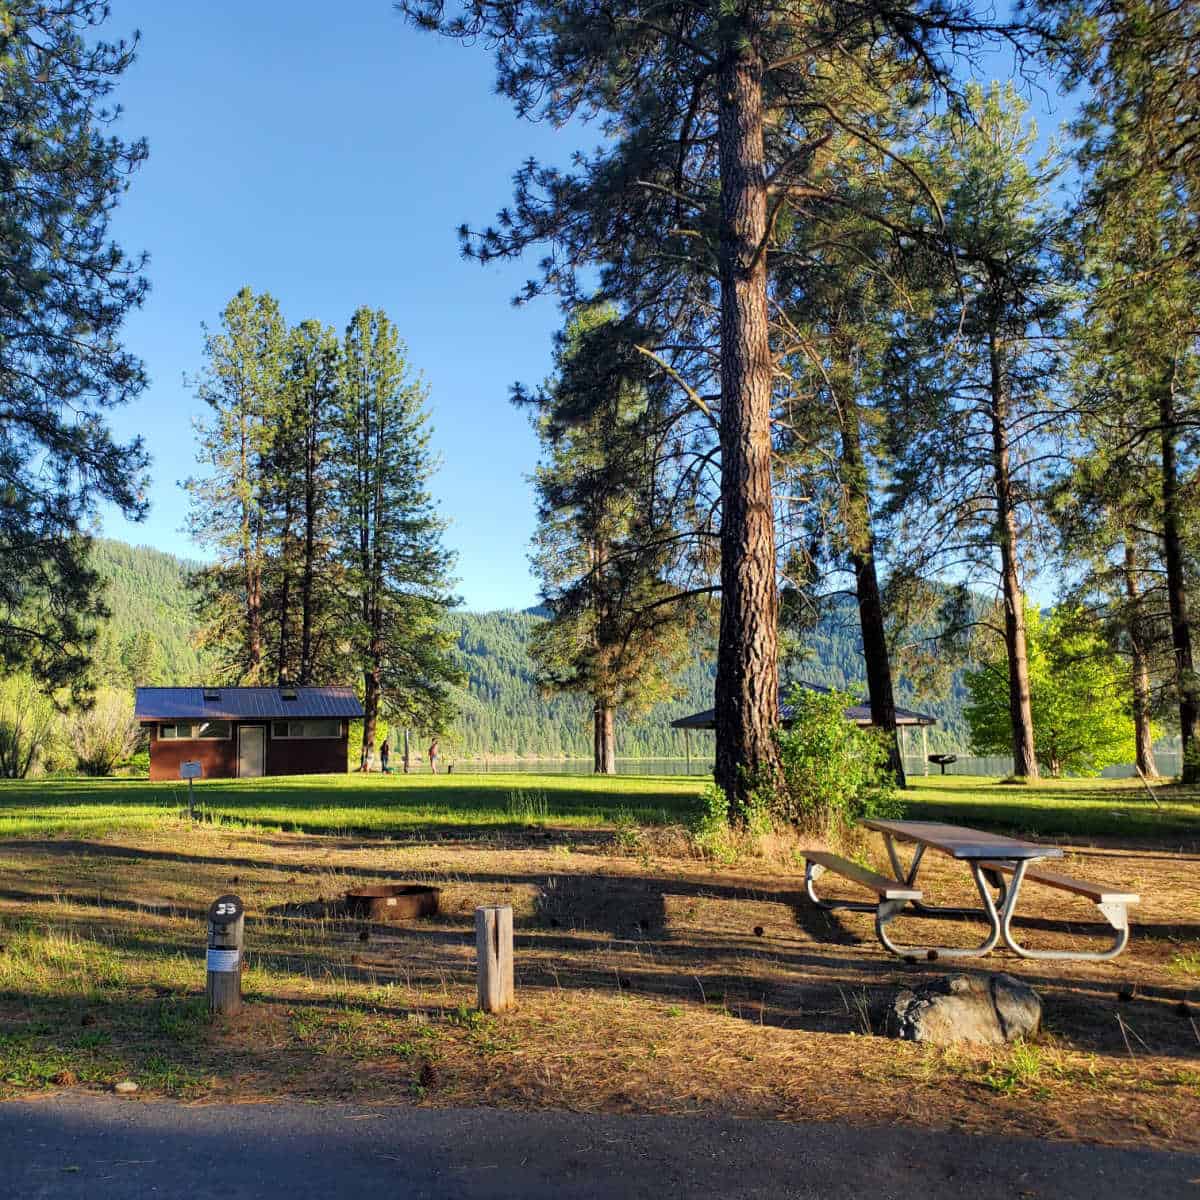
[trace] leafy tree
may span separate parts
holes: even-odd
[[[0,679],[0,777],[23,779],[39,764],[53,742],[59,715],[55,705],[29,674],[16,674]]]
[[[435,465],[430,449],[425,385],[414,377],[395,328],[385,313],[363,307],[354,314],[344,336],[335,441],[337,536],[343,594],[338,624],[364,682],[364,754],[375,754],[378,717],[385,710],[395,725],[411,724],[428,731],[441,731],[453,717],[452,688],[461,678],[450,651],[454,641],[445,617],[456,602],[449,592],[452,558],[440,542],[444,526],[427,487]]]
[[[114,768],[133,754],[142,735],[140,727],[134,717],[133,701],[128,691],[109,690],[98,691],[94,704],[78,711],[71,717],[68,727],[68,739],[76,757],[79,770],[89,776],[108,776]]]
[[[140,258],[130,258],[109,238],[110,218],[130,177],[147,155],[144,141],[125,142],[109,130],[120,111],[107,100],[134,55],[134,44],[95,36],[109,12],[102,0],[7,0],[0,9],[0,297],[0,659],[9,667],[26,667],[49,688],[67,685],[82,693],[97,622],[106,612],[85,531],[105,501],[133,520],[144,516],[147,457],[140,439],[117,444],[106,424],[108,411],[135,398],[146,385],[142,364],[120,344],[121,325],[129,311],[141,305],[147,289]]]
[[[523,114],[562,124],[573,118],[597,118],[606,137],[596,149],[576,155],[568,172],[529,161],[517,172],[515,204],[477,238],[464,228],[465,247],[483,260],[519,256],[535,244],[551,247],[526,295],[553,288],[574,304],[581,299],[578,274],[600,268],[600,299],[612,301],[659,335],[651,352],[678,384],[697,423],[717,434],[710,465],[719,459],[722,602],[716,689],[717,777],[736,820],[754,781],[777,770],[778,675],[776,546],[773,516],[771,419],[776,355],[771,344],[768,261],[795,208],[810,210],[832,202],[824,187],[825,150],[835,131],[873,105],[887,109],[901,69],[912,87],[941,85],[949,74],[941,56],[989,31],[966,3],[940,0],[886,7],[820,2],[806,6],[770,0],[741,5],[537,0],[401,0],[400,8],[418,25],[465,41],[484,40],[495,50],[498,90]]]
[[[790,824],[819,835],[835,834],[864,817],[899,816],[894,779],[890,770],[887,732],[861,727],[846,719],[845,709],[855,702],[849,694],[834,691],[823,694],[796,686],[787,698],[792,717],[790,726],[777,731],[783,769],[781,786],[775,791],[771,805],[777,815]]]
[[[1079,611],[1063,605],[1045,619],[1033,608],[1026,612],[1030,681],[1035,738],[1041,765],[1052,774],[1098,774],[1105,766],[1129,762],[1135,753],[1134,725],[1129,709],[1128,672],[1122,660],[1089,623],[1081,621]],[[971,700],[965,711],[974,751],[983,754],[1003,754],[1011,745],[1011,710],[1008,700],[1007,655],[991,659],[965,677]]]
[[[530,648],[542,683],[550,691],[582,692],[592,699],[594,770],[603,774],[615,773],[615,713],[638,716],[675,692],[674,679],[690,650],[689,635],[697,618],[696,595],[671,579],[681,544],[674,503],[679,493],[666,486],[654,425],[659,412],[653,393],[662,390],[647,361],[632,348],[627,331],[610,308],[581,309],[567,324],[557,352],[558,374],[538,399],[534,422],[544,451],[535,476],[539,521],[533,560],[550,616],[536,631]]]

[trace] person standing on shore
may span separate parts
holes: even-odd
[[[439,753],[439,743],[436,737],[431,742],[428,751],[430,769],[432,774],[437,774],[437,764]]]

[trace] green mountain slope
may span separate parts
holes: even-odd
[[[459,653],[469,681],[460,696],[460,715],[444,744],[456,756],[589,757],[591,752],[591,711],[583,697],[542,697],[527,653],[530,634],[542,617],[535,612],[455,613]],[[101,539],[94,547],[94,563],[108,583],[108,601],[113,613],[99,638],[97,658],[99,680],[122,688],[142,683],[193,685],[204,681],[204,658],[194,645],[195,625],[187,576],[193,564],[159,551]],[[714,657],[710,646],[698,646],[695,658],[680,676],[681,698],[658,706],[638,721],[618,721],[618,754],[625,757],[683,757],[684,735],[670,729],[670,720],[713,705]],[[863,673],[852,609],[841,620],[826,622],[809,641],[811,656],[800,671],[807,680],[863,694]],[[901,684],[898,703],[938,715],[941,724],[931,737],[931,747],[964,746],[961,714],[963,695],[958,680],[945,698],[915,697]],[[692,734],[693,754],[709,754],[710,735]]]

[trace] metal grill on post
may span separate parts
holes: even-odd
[[[208,913],[207,970],[206,989],[209,1011],[216,1014],[233,1015],[241,1010],[241,979],[244,923],[244,906],[240,898],[230,893],[219,897],[211,904]]]
[[[188,786],[188,801],[189,817],[195,819],[195,808],[193,783],[196,778],[203,778],[203,767],[201,762],[194,760],[182,761],[179,768],[180,777],[187,780]]]

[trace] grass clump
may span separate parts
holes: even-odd
[[[549,800],[544,789],[516,789],[508,794],[504,811],[511,817],[525,821],[544,821],[550,814]]]

